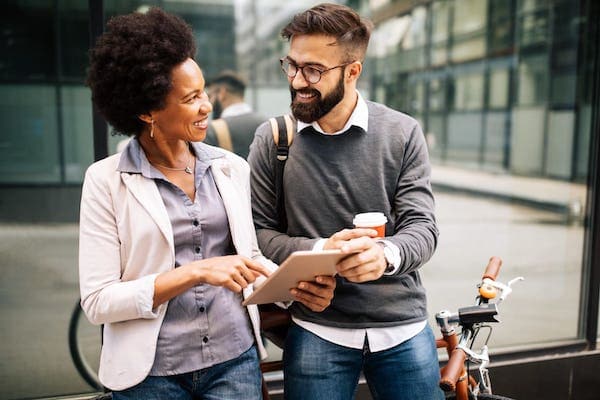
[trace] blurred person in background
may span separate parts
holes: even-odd
[[[241,76],[233,71],[225,70],[210,81],[207,86],[208,95],[213,107],[213,119],[209,126],[205,143],[221,147],[234,152],[242,157],[247,158],[250,145],[253,139],[255,130],[266,118],[253,111],[252,107],[244,101],[246,82]]]

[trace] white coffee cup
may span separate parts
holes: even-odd
[[[383,213],[379,212],[369,212],[363,213],[356,214],[353,220],[353,223],[356,228],[369,228],[377,230],[378,233],[378,237],[385,237],[385,225],[387,222],[387,217]]]

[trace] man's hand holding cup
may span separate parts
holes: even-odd
[[[341,251],[350,255],[337,264],[337,270],[339,275],[352,282],[359,283],[379,279],[383,274],[387,266],[387,264],[382,247],[376,241],[377,238],[383,238],[385,235],[385,226],[387,219],[383,213],[370,212],[357,214],[353,221],[355,229],[345,229],[334,234],[325,242],[324,249],[341,249]]]

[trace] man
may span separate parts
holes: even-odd
[[[293,320],[284,349],[284,385],[286,399],[353,399],[362,369],[374,399],[432,400],[444,397],[438,386],[439,367],[433,334],[427,322],[426,296],[418,270],[434,253],[438,235],[434,215],[434,201],[430,183],[430,164],[422,130],[413,118],[379,104],[364,100],[356,89],[367,47],[372,24],[344,5],[321,4],[295,16],[281,33],[290,43],[289,54],[280,61],[290,85],[292,113],[297,120],[297,131],[286,162],[283,185],[288,229],[281,233],[276,207],[273,174],[276,150],[269,125],[265,123],[258,128],[250,153],[253,212],[260,247],[265,255],[279,263],[295,250],[340,249],[350,255],[337,265],[337,284],[331,304],[322,311],[315,312],[296,302],[291,305]],[[382,211],[388,219],[385,239],[375,239],[376,231],[352,228],[353,215],[367,211]]]
[[[247,158],[249,150],[256,128],[266,119],[254,112],[249,104],[243,101],[246,85],[243,79],[232,71],[223,71],[209,83],[207,90],[210,100],[213,106],[213,119],[207,132],[206,143],[222,147],[232,151],[244,158]]]

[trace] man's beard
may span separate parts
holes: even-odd
[[[343,98],[345,93],[344,82],[344,74],[342,73],[336,86],[331,93],[322,98],[320,92],[314,89],[309,88],[298,90],[301,92],[315,94],[316,98],[310,103],[302,103],[296,101],[297,91],[290,86],[290,91],[292,100],[291,105],[292,114],[296,119],[305,123],[311,123],[321,118],[330,112]]]

